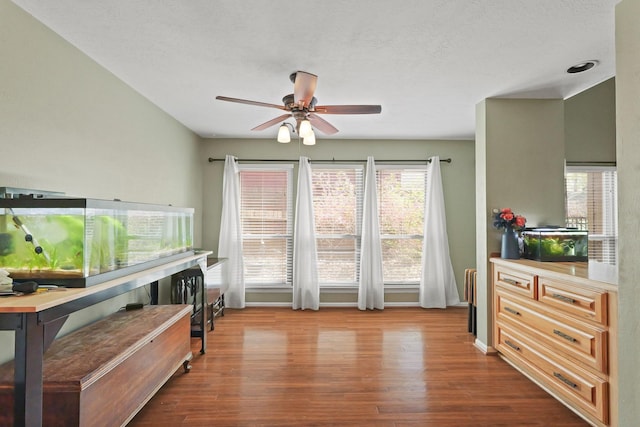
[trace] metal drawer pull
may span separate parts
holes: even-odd
[[[571,342],[576,342],[578,341],[574,338],[558,330],[554,329],[553,332],[554,334],[559,336]]]
[[[515,286],[526,288],[526,285],[513,279],[501,278],[502,281],[508,284]]]
[[[504,307],[504,310],[512,314],[519,316],[522,315],[519,312],[515,310],[510,308],[511,307]]]
[[[558,379],[569,386],[575,389],[579,386],[575,383],[566,378],[562,375],[560,373],[554,372],[553,375]]]
[[[508,340],[507,341],[506,339],[505,344],[517,351],[520,351],[520,347],[514,344]]]
[[[553,299],[557,299],[570,304],[574,304],[575,302],[575,300],[571,298],[567,297],[563,295],[557,294],[552,294]]]

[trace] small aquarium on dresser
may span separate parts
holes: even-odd
[[[136,272],[193,253],[193,209],[170,206],[83,198],[57,197],[30,197],[0,198],[0,267],[8,271],[14,280],[26,279],[49,284],[63,285],[69,287],[87,287],[107,280]]]
[[[522,237],[524,244],[524,258],[539,261],[588,261],[588,232],[585,230],[579,230],[575,228],[553,227],[540,227],[538,228],[527,228],[522,231]]]

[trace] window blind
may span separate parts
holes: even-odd
[[[292,167],[288,165],[273,165],[273,167],[246,165],[239,165],[239,172],[241,199],[241,219],[243,234],[243,247],[245,267],[245,281],[247,285],[291,285],[292,275],[292,222],[293,212],[291,198]]]
[[[421,266],[426,180],[426,170],[423,166],[414,168],[391,166],[380,166],[377,171],[378,198],[383,257],[383,274],[385,284],[392,284],[419,283],[421,274]]]
[[[617,174],[615,167],[581,166],[567,166],[565,177],[566,199],[566,226],[589,231],[589,260],[597,261],[613,265],[617,264]]]
[[[359,275],[360,241],[362,214],[363,182],[363,167],[359,165],[354,166],[344,165],[333,167],[325,165],[312,168],[313,197],[318,258],[318,269],[320,285],[354,285],[358,283]]]

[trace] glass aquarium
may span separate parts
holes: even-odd
[[[584,230],[580,230],[571,228],[551,228],[536,228],[526,229],[522,231],[522,236],[524,243],[524,258],[540,261],[588,261],[588,232]]]
[[[13,279],[34,280],[40,283],[63,285],[71,287],[85,287],[151,267],[193,251],[193,209],[159,205],[78,198],[47,198],[21,197],[0,199],[0,267],[8,271]]]

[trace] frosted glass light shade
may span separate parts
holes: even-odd
[[[289,143],[291,139],[290,137],[290,133],[288,127],[284,124],[282,124],[279,128],[278,132],[277,141],[281,143]]]
[[[308,119],[307,121],[306,119],[301,121],[300,126],[299,133],[300,137],[305,138],[311,134],[313,133],[312,126],[311,128],[311,124]]]
[[[306,145],[315,145],[316,141],[314,132],[312,130],[311,133],[307,136],[303,138],[303,144]]]

